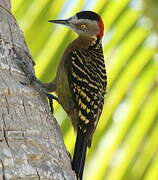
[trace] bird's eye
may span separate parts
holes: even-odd
[[[80,24],[80,27],[83,31],[86,27],[86,25],[82,24],[81,26]]]

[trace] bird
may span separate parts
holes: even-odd
[[[77,38],[71,42],[65,50],[58,66],[56,76],[54,80],[48,83],[45,83],[45,88],[50,92],[56,92],[59,102],[68,115],[76,132],[77,132],[73,158],[72,163],[72,169],[76,174],[78,180],[82,180],[85,161],[86,157],[87,147],[91,148],[92,138],[95,131],[100,117],[103,109],[105,94],[106,94],[107,78],[106,70],[103,51],[102,44],[102,38],[104,34],[104,24],[102,19],[99,14],[92,11],[81,11],[67,19],[54,20],[50,20],[47,22],[63,25],[69,28],[78,34]]]

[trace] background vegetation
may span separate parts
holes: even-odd
[[[17,19],[19,24],[25,35],[27,43],[36,63],[35,67],[37,76],[44,82],[48,82],[54,78],[59,61],[65,48],[76,36],[75,34],[64,27],[47,23],[48,19],[53,19],[66,18],[81,10],[93,10],[99,13],[103,17],[105,26],[105,36],[103,40],[105,59],[108,75],[108,89],[103,112],[99,125],[93,139],[93,144],[88,154],[85,172],[85,179],[105,180],[158,180],[158,88],[157,84],[158,66],[158,38],[156,33],[157,21],[154,23],[144,16],[143,11],[144,4],[139,0],[77,0],[73,1],[67,0],[12,0],[12,10]],[[58,104],[55,104],[55,116],[60,124],[64,137],[65,143],[69,151],[73,152],[74,143],[75,139],[73,130],[65,113]],[[155,18],[154,13],[158,12],[158,6],[154,6],[151,1],[146,1],[147,4],[146,9],[147,15]]]

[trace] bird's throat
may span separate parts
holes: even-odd
[[[89,36],[91,37],[83,36],[79,36],[77,41],[78,41],[83,48],[89,48],[91,46],[95,45],[97,41],[97,37],[95,36]]]

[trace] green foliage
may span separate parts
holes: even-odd
[[[67,29],[59,26],[46,23],[50,19],[65,18],[71,16],[76,12],[85,9],[90,9],[100,13],[104,20],[105,26],[105,36],[103,40],[105,59],[108,75],[108,89],[103,112],[96,132],[93,139],[92,147],[89,151],[85,171],[85,179],[105,180],[158,180],[158,143],[157,139],[158,135],[158,85],[157,87],[158,63],[157,59],[158,46],[157,37],[151,26],[151,22],[143,15],[142,6],[140,1],[128,0],[102,0],[98,1],[94,0],[90,1],[78,0],[79,1],[61,0],[12,0],[13,9],[13,13],[16,17],[25,35],[27,43],[36,63],[35,69],[38,78],[45,82],[52,80],[55,75],[57,66],[65,48],[76,35]],[[73,130],[65,113],[58,104],[55,104],[55,116],[60,123],[63,132],[66,145],[69,151],[73,152],[74,143],[75,139]]]

